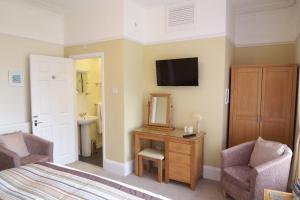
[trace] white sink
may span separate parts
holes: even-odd
[[[81,117],[77,119],[78,124],[81,125],[88,125],[96,122],[98,118],[97,116],[90,116],[86,115],[86,116]]]
[[[91,143],[90,130],[90,125],[96,122],[98,118],[97,116],[90,116],[86,115],[77,119],[77,123],[80,125],[81,143],[81,152],[82,156],[87,157],[91,156],[91,149],[92,147]]]

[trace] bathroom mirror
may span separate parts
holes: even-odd
[[[170,94],[151,94],[150,96],[150,100],[148,108],[148,124],[149,126],[166,127],[171,127],[171,108]]]
[[[76,76],[76,89],[79,95],[80,94],[85,94],[87,91],[87,71],[77,71]]]

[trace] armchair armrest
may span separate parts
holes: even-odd
[[[20,157],[14,152],[4,147],[0,147],[0,171],[3,170],[11,168],[19,167],[21,162],[20,161]]]
[[[221,165],[222,169],[228,167],[242,165],[248,165],[255,143],[255,141],[250,141],[230,148],[222,151],[221,154]]]
[[[292,153],[288,151],[288,152],[278,158],[260,165],[256,167],[253,169],[250,182],[251,186],[250,190],[253,191],[254,196],[253,199],[259,199],[263,197],[263,193],[264,189],[272,189],[282,191],[286,191],[288,184],[289,174],[290,170],[290,166],[292,157]]]
[[[24,140],[27,146],[28,150],[30,154],[34,154],[45,155],[49,156],[49,161],[52,162],[53,162],[53,143],[51,142],[36,136],[29,134],[24,134]]]

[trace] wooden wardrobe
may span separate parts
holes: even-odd
[[[253,65],[249,66],[233,66],[231,69],[231,91],[230,110],[229,133],[229,147],[256,139],[260,136],[264,139],[277,141],[288,145],[292,148],[293,144],[293,140],[295,124],[296,95],[297,93],[297,65]]]

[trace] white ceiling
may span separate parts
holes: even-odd
[[[226,0],[233,4],[237,14],[256,12],[275,9],[283,8],[288,7],[295,5],[296,0]],[[132,0],[134,1],[140,5],[144,7],[150,7],[165,4],[169,4],[188,1],[197,1],[195,0]]]
[[[272,3],[284,1],[289,1],[287,0],[230,0],[237,6],[244,6],[251,5],[249,6],[256,5],[264,4],[268,3]]]
[[[236,14],[243,14],[248,13],[259,12],[264,11],[277,9],[284,8],[292,6],[294,6],[296,2],[296,0],[231,0],[233,6],[236,12]]]
[[[150,7],[159,5],[164,4],[166,0],[132,0],[134,1],[138,4],[143,7]]]
[[[296,0],[227,0],[231,2],[237,14],[242,14],[262,11],[283,8],[288,7],[294,5]],[[37,5],[62,14],[66,13],[66,12],[84,8],[84,7],[91,6],[91,4],[96,3],[100,1],[109,1],[107,0],[25,0],[27,2]],[[197,0],[129,0],[134,1],[139,5],[145,8],[160,5],[176,3],[180,2],[193,1]],[[24,1],[24,0],[20,0],[20,1]]]
[[[106,0],[25,0],[26,2],[36,6],[42,7],[44,8],[60,14],[64,14],[71,11],[75,11],[79,9],[90,8],[92,7],[93,9],[93,5],[97,5],[97,2],[102,1],[108,1]],[[18,0],[21,1],[25,1],[23,0]]]

